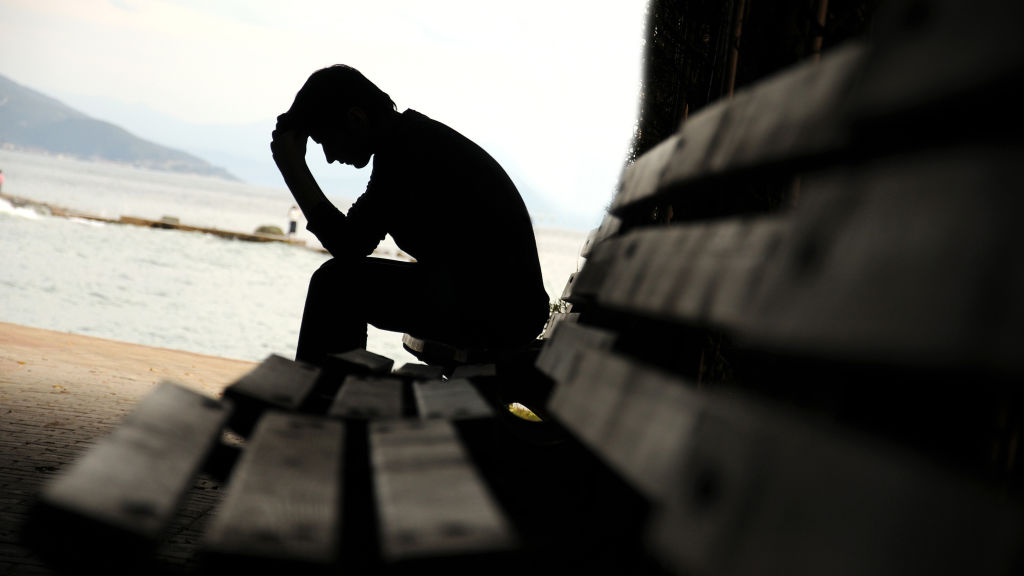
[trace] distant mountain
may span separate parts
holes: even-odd
[[[0,74],[0,146],[66,155],[88,160],[104,160],[158,170],[208,175],[233,180],[238,179],[227,171],[190,154],[142,139],[111,123],[90,117],[46,95],[20,85]]]

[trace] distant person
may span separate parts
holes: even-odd
[[[297,230],[297,221],[299,217],[300,213],[299,208],[294,204],[290,209],[288,215],[289,220],[288,237],[292,239],[295,235]]]
[[[354,68],[340,64],[314,72],[298,92],[289,110],[279,116],[270,144],[275,162],[308,222],[307,227],[334,257],[314,273],[310,281],[295,359],[318,364],[329,354],[366,346],[367,325],[454,345],[481,348],[512,348],[527,345],[538,337],[549,314],[549,300],[544,288],[531,219],[518,190],[501,166],[479,146],[446,125],[408,108],[400,114],[391,98]],[[307,137],[322,146],[327,163],[339,162],[363,169],[373,157],[372,172],[366,189],[344,215],[324,195],[305,163]],[[368,257],[387,233],[415,262]]]

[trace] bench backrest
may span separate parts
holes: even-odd
[[[667,564],[684,573],[754,573],[768,565],[777,573],[973,571],[980,556],[994,574],[1009,569],[1022,542],[1020,439],[1024,408],[1018,383],[1024,374],[1024,267],[1017,231],[1024,207],[1015,170],[1024,158],[1017,134],[1021,114],[1009,88],[1024,72],[1024,42],[988,39],[1022,8],[997,2],[969,9],[951,0],[892,6],[870,42],[854,42],[782,72],[689,116],[676,133],[626,168],[606,218],[583,249],[586,260],[562,294],[569,311],[556,316],[536,364],[553,382],[546,409],[652,504],[650,542]],[[952,523],[947,513],[972,515],[973,521]]]

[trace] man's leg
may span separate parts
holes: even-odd
[[[459,310],[448,281],[419,264],[375,258],[348,260],[331,259],[314,273],[311,279],[305,305],[296,356],[297,360],[318,364],[328,355],[366,346],[367,322],[384,330],[413,333],[419,336],[450,341],[457,339],[462,329]]]
[[[352,302],[359,296],[351,289],[345,290],[351,283],[346,283],[345,279],[354,277],[358,267],[353,262],[331,259],[322,265],[311,277],[304,308],[295,360],[321,365],[327,354],[339,352],[365,345],[365,322],[360,325],[359,320],[351,314]]]

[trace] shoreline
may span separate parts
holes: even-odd
[[[0,400],[9,385],[23,386],[42,381],[68,382],[80,387],[92,385],[105,386],[114,384],[147,390],[164,378],[176,379],[180,383],[210,395],[219,395],[225,387],[258,363],[253,361],[220,357],[188,351],[144,345],[101,337],[84,335],[0,321]]]

